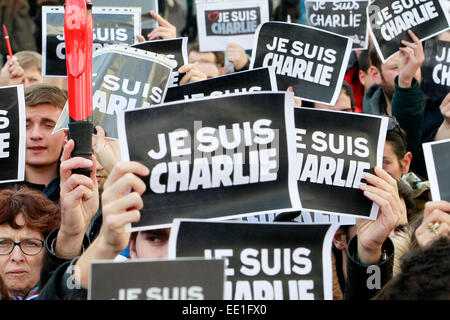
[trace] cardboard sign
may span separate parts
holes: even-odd
[[[174,260],[159,260],[141,259],[118,262],[107,260],[94,261],[91,265],[91,274],[88,295],[88,300],[208,300],[222,300],[224,293],[224,260],[210,260],[194,258],[185,258]]]
[[[189,63],[188,62],[187,46],[188,38],[186,37],[167,40],[156,40],[144,42],[133,45],[133,47],[152,52],[159,54],[164,54],[170,59],[176,62],[176,64],[170,78],[168,88],[178,86],[181,79],[183,75],[180,76],[177,70],[182,66]]]
[[[305,0],[306,15],[309,25],[332,32],[351,38],[353,41],[353,50],[366,50],[368,47],[368,35],[369,31],[366,18],[366,10],[370,0],[333,1],[335,0]]]
[[[296,177],[298,184],[298,188],[303,209],[328,213],[349,215],[361,218],[376,219],[378,211],[378,206],[366,197],[359,188],[364,172],[369,170],[375,166],[381,167],[388,122],[388,117],[371,116],[345,112],[303,108],[295,108],[294,113],[295,121],[296,157],[300,167]]]
[[[134,43],[138,34],[140,34],[141,14],[139,8],[117,8],[93,7],[92,11],[94,27],[94,39],[93,50],[95,51],[106,46],[113,44],[119,44],[130,45]],[[66,64],[64,31],[64,6],[42,6],[42,75],[45,77],[66,77],[67,73]]]
[[[293,220],[297,223],[302,224],[330,224],[351,225],[355,225],[356,221],[355,217],[348,216],[342,215],[329,214],[318,212],[313,212],[304,210],[299,212],[289,212],[289,216],[296,216]],[[249,216],[241,218],[242,221],[253,222],[279,222],[274,219],[283,213],[273,213],[269,214],[264,214],[252,216]]]
[[[431,194],[433,202],[443,200],[450,201],[450,139],[442,140],[423,144],[424,153],[427,172],[430,183]]]
[[[199,81],[168,89],[165,99],[165,102],[169,102],[181,100],[197,99],[210,96],[211,97],[216,97],[230,94],[241,93],[267,91],[277,91],[276,79],[274,71],[272,67],[268,67],[264,68],[259,68],[251,70],[231,73],[231,74],[220,76],[205,80]]]
[[[429,39],[424,44],[425,59],[422,68],[422,78],[421,87],[427,99],[435,102],[439,105],[442,100],[443,100],[450,90],[450,41],[443,41],[435,39]]]
[[[125,8],[133,7],[137,7],[141,8],[142,16],[142,34],[145,35],[153,29],[158,27],[158,22],[149,14],[152,10],[159,14],[158,0],[105,0],[92,0],[94,8],[99,6],[112,7],[127,7]],[[141,30],[138,31],[141,33]]]
[[[200,51],[225,51],[229,43],[236,43],[242,46],[246,50],[251,49],[256,29],[262,23],[269,21],[269,9],[267,0],[233,0],[229,1],[221,0],[196,0],[196,12]]]
[[[166,92],[170,75],[175,62],[164,56],[136,48],[113,45],[94,52],[93,57],[93,110],[92,119],[94,126],[99,125],[105,130],[106,138],[118,139],[116,115],[123,111],[146,107],[156,104],[162,103]],[[68,113],[68,105],[66,104],[55,127],[54,132],[64,129],[68,129],[69,118]]]
[[[118,115],[118,124],[121,154],[124,161],[137,161],[149,167],[151,174],[143,179],[148,188],[143,195],[144,207],[141,211],[141,221],[132,224],[132,231],[170,227],[174,218],[229,219],[259,213],[298,210],[300,206],[295,178],[295,156],[287,151],[294,149],[293,97],[292,93],[251,93],[170,103],[143,109],[130,110]]]
[[[197,220],[176,219],[170,235],[169,244],[169,256],[173,258],[198,256],[215,259],[225,259],[225,273],[226,277],[225,288],[225,300],[329,300],[333,298],[332,291],[332,280],[331,247],[333,237],[338,227],[337,225],[300,225],[292,223],[249,223],[233,221],[221,222],[216,222]]]
[[[0,173],[0,183],[17,182],[24,181],[25,171],[25,158],[26,136],[26,121],[25,102],[23,84],[16,86],[8,86],[0,88]]]
[[[421,40],[425,40],[434,36],[450,28],[450,14],[444,8],[440,0],[418,0],[412,1],[408,0],[373,0],[367,9],[367,13],[369,22],[371,37],[380,57],[384,63],[391,57],[398,52],[400,47],[403,47],[400,40],[412,41],[407,32],[409,30],[413,31],[416,36]]]
[[[273,66],[275,70],[278,89],[285,92],[291,85],[296,96],[305,100],[327,104],[334,105],[339,96],[352,46],[352,40],[346,37],[311,27],[295,24],[279,22],[268,22],[263,24],[258,28],[252,53],[250,68]]]

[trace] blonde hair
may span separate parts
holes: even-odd
[[[42,55],[37,52],[29,50],[25,50],[23,51],[17,52],[17,53],[13,55],[16,57],[20,66],[24,69],[31,68],[35,68],[39,70],[39,72],[41,72],[42,62]]]
[[[411,240],[412,232],[409,226],[405,230],[397,231],[397,236],[390,238],[394,245],[394,257],[393,272],[393,276],[395,276],[401,272],[401,259],[404,254],[410,249],[411,245]]]

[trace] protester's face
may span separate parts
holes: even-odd
[[[109,174],[108,173],[103,167],[100,163],[101,162],[96,161],[96,177],[98,185],[98,191],[100,195],[103,191],[103,186]]]
[[[314,107],[318,109],[325,109],[338,111],[342,111],[351,112],[352,110],[351,105],[351,101],[350,97],[346,94],[344,90],[342,90],[337,101],[335,105],[333,106],[317,103],[314,104]]]
[[[399,56],[397,53],[396,55],[392,57],[384,64],[382,64],[381,69],[381,86],[388,99],[391,101],[392,99],[395,88],[394,78],[397,76],[399,72],[398,67],[398,60]]]
[[[387,141],[385,144],[384,148],[383,157],[383,164],[382,168],[387,172],[391,174],[396,180],[400,180],[404,172],[401,162],[396,155],[392,147],[391,143]]]
[[[389,100],[391,101],[394,93],[395,87],[395,77],[399,75],[398,63],[399,63],[400,54],[397,54],[392,57],[384,64],[382,64],[381,69],[381,85],[384,92]],[[418,68],[414,76],[416,80],[420,83],[421,81],[421,70],[422,69]]]
[[[130,255],[132,259],[142,258],[153,259],[159,259],[168,258],[168,242],[170,233],[170,229],[158,229],[156,230],[152,230],[142,231],[138,232],[135,242],[130,243]]]
[[[216,77],[221,75],[219,68],[214,63],[203,61],[199,61],[194,63],[198,70],[206,75],[208,79]]]
[[[27,88],[33,84],[40,83],[43,81],[41,73],[37,68],[31,67],[29,68],[24,69],[24,88]]]
[[[26,164],[30,166],[48,166],[57,163],[62,149],[64,138],[64,132],[62,131],[52,134],[54,128],[61,112],[61,109],[49,104],[44,104],[30,107],[26,107],[26,124],[27,132],[26,136],[27,140],[26,147]]]
[[[210,52],[206,52],[190,51],[188,58],[188,63],[191,64],[200,61],[210,62],[214,64],[216,63],[216,57],[214,53]]]
[[[9,255],[0,255],[0,276],[2,277],[9,292],[13,295],[25,296],[39,281],[40,277],[40,272],[43,262],[44,250],[43,248],[39,254],[33,256],[25,255],[17,245]],[[16,223],[23,227],[19,229],[13,229],[7,224],[0,225],[0,238],[8,238],[17,242],[24,239],[44,239],[42,234],[25,226],[25,221],[22,214],[19,214],[16,219]]]

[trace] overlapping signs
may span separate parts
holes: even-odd
[[[225,51],[230,42],[236,43],[240,45],[245,49],[250,49],[253,42],[254,34],[258,26],[262,23],[269,21],[269,9],[267,0],[234,0],[230,1],[220,0],[196,0],[196,12],[200,51]]]
[[[371,219],[376,219],[377,206],[367,199],[359,188],[364,172],[375,166],[382,166],[382,153],[387,127],[387,118],[313,109],[293,108],[293,93],[280,93],[260,92],[174,102],[143,109],[131,110],[118,114],[119,137],[123,161],[137,161],[150,168],[150,175],[142,179],[148,187],[143,195],[144,205],[139,222],[131,225],[132,231],[170,227],[174,218],[228,219],[245,217],[258,214],[297,211],[303,209],[332,214],[340,214]]]
[[[335,1],[333,0],[305,0],[306,16],[308,20],[308,25],[349,37],[353,40],[353,50],[364,50],[368,48],[368,36],[369,30],[366,18],[366,12],[369,0]]]
[[[216,97],[230,94],[251,92],[268,91],[277,91],[275,75],[272,67],[267,67],[265,68],[258,68],[246,71],[238,72],[233,73],[179,86],[168,89],[165,99],[165,102],[169,102],[181,100],[197,99],[210,96],[211,97]]]
[[[450,201],[450,139],[433,142],[423,144],[423,147],[427,171],[430,183],[431,194],[433,202],[443,200]]]
[[[176,65],[174,65],[174,70],[171,75],[169,82],[169,88],[179,85],[179,83],[183,75],[179,75],[177,69],[184,65],[188,63],[187,47],[188,37],[182,37],[178,38],[166,40],[158,40],[148,41],[140,43],[133,45],[133,47],[152,52],[159,54],[164,54],[170,59],[176,62]]]
[[[337,101],[341,88],[352,47],[352,40],[346,37],[308,26],[279,22],[267,22],[258,27],[251,59],[250,68],[273,66],[275,70],[278,89],[283,91],[292,86],[296,96],[305,100],[332,105]]]
[[[25,103],[23,85],[17,86],[0,87],[0,175],[0,183],[15,182],[19,182],[24,180],[25,172],[25,157],[26,135],[26,126]]]
[[[94,7],[98,6],[119,7],[137,7],[141,9],[142,15],[142,34],[145,34],[151,30],[158,27],[158,22],[150,15],[150,11],[156,11],[154,12],[159,13],[158,0],[125,0],[127,1],[119,0],[92,0]],[[141,32],[141,30],[138,31]]]
[[[373,0],[367,10],[368,19],[370,27],[371,36],[378,53],[384,63],[397,52],[402,45],[400,40],[412,41],[407,32],[409,30],[413,31],[416,36],[421,40],[425,40],[434,36],[450,28],[450,15],[448,11],[444,9],[443,1],[439,0],[416,0],[412,1],[400,0],[393,1],[389,0]]]
[[[116,115],[124,110],[128,110],[145,107],[163,102],[172,70],[174,66],[174,61],[169,59],[165,56],[139,49],[117,45],[112,45],[95,51],[93,55],[93,110],[92,119],[94,126],[99,125],[105,130],[106,137],[118,139]],[[68,108],[66,104],[55,127],[54,132],[64,129],[68,129]]]
[[[123,300],[222,300],[224,295],[224,260],[209,260],[197,258],[181,258],[176,260],[168,260],[164,259],[154,260],[142,259],[119,262],[105,260],[101,261],[94,261],[91,265],[91,274],[88,295],[88,300],[108,300],[112,299]]]
[[[226,260],[225,300],[332,300],[332,277],[331,250],[332,240],[338,225],[300,225],[289,223],[249,223],[232,221],[224,222],[215,222],[200,220],[176,219],[172,228],[169,243],[169,257],[173,258],[190,257],[201,257]]]
[[[295,122],[296,160],[300,165],[296,174],[296,178],[303,208],[324,213],[339,214],[344,214],[375,219],[378,212],[378,206],[363,195],[359,187],[365,171],[369,170],[375,166],[381,167],[383,154],[384,142],[386,137],[388,118],[335,111],[301,108],[295,108],[294,112]]]
[[[296,183],[293,179],[293,162],[288,161],[288,143],[294,143],[293,139],[289,139],[293,132],[292,112],[293,98],[292,94],[266,92],[233,95],[176,102],[144,109],[138,109],[118,114],[118,122],[120,145],[123,160],[137,161],[147,166],[151,173],[143,179],[148,188],[143,195],[144,207],[141,211],[141,221],[132,224],[132,231],[152,229],[170,226],[174,218],[181,217],[197,218],[238,217],[260,212],[288,211],[299,207]]]
[[[141,13],[140,8],[133,7],[125,8],[95,7],[92,8],[94,27],[94,42],[93,47],[94,51],[111,44],[121,44],[132,45],[136,40],[136,36],[140,34],[141,22]],[[43,6],[42,13],[42,54],[43,58],[42,65],[42,75],[48,77],[65,77],[67,72],[66,68],[65,51],[64,26],[64,6]]]

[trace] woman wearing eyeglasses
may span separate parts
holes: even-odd
[[[0,276],[3,280],[11,298],[18,300],[30,300],[36,298],[39,292],[39,282],[41,269],[45,252],[44,241],[49,232],[60,225],[60,215],[59,208],[43,194],[38,191],[32,190],[25,187],[16,187],[12,189],[5,189],[0,191]]]

